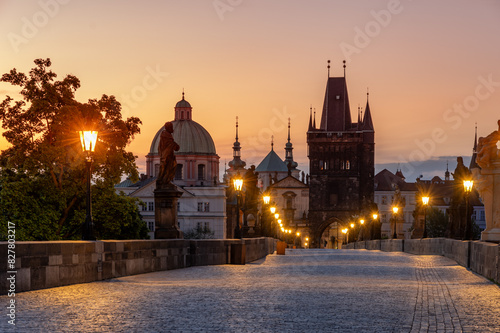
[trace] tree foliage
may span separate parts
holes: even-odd
[[[16,239],[21,240],[78,239],[81,235],[81,226],[85,218],[85,185],[86,169],[78,132],[87,128],[99,131],[92,172],[94,193],[93,197],[94,213],[102,224],[102,237],[119,238],[141,235],[127,227],[138,223],[137,218],[131,218],[132,210],[140,218],[135,201],[130,198],[120,197],[113,192],[113,187],[125,173],[133,179],[138,178],[135,156],[125,148],[140,131],[139,126],[142,122],[136,117],[122,119],[120,103],[112,96],[102,95],[101,99],[92,99],[85,103],[76,102],[75,93],[80,86],[80,79],[70,74],[58,82],[57,75],[50,70],[51,59],[35,59],[35,66],[27,75],[14,69],[2,76],[0,80],[20,88],[21,100],[15,100],[8,95],[0,104],[0,120],[4,130],[3,134],[11,146],[0,154],[0,204],[1,234],[5,234],[6,221],[16,222]],[[116,223],[124,223],[120,228],[108,226],[111,219]],[[112,204],[120,205],[121,209],[111,209]],[[104,218],[105,211],[114,215]],[[105,199],[109,202],[108,207],[102,203]]]
[[[427,209],[426,224],[428,237],[433,238],[440,237],[444,237],[448,226],[449,219],[447,214],[442,212],[441,210],[435,207],[431,207]]]

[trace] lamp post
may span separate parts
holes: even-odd
[[[233,180],[233,185],[236,192],[236,202],[237,214],[236,224],[235,228],[234,233],[235,238],[240,239],[242,238],[241,233],[240,225],[239,224],[240,220],[239,207],[239,199],[243,184],[243,180],[238,173],[234,179]]]
[[[428,237],[427,233],[426,220],[426,216],[427,206],[429,203],[430,198],[428,196],[424,196],[423,195],[422,200],[424,211],[424,220],[423,237],[421,238],[426,238]]]
[[[470,219],[468,210],[469,204],[470,194],[472,190],[473,186],[473,180],[464,180],[463,182],[465,195],[466,207],[466,228],[465,239],[469,239],[468,240],[472,239],[472,224]]]
[[[397,215],[399,208],[396,206],[395,206],[391,209],[393,209],[394,221],[394,230],[393,239],[397,239]]]
[[[82,144],[82,149],[86,154],[85,160],[87,172],[86,185],[87,189],[86,206],[86,217],[83,228],[82,233],[82,240],[95,240],[93,232],[92,214],[91,199],[91,168],[93,160],[92,158],[92,154],[95,150],[95,144],[96,146],[98,131],[79,131],[81,144]]]
[[[373,218],[372,223],[372,235],[371,239],[375,239],[379,238],[375,234],[375,227],[377,226],[375,226],[377,218],[378,218],[378,214],[377,213],[373,213],[372,216],[372,220]]]
[[[359,221],[361,226],[360,235],[360,241],[363,241],[365,236],[364,233],[364,225],[365,221],[364,219],[360,219],[360,221]]]
[[[349,229],[345,228],[341,230],[343,231],[342,232],[346,237],[346,242],[344,243],[348,244],[348,230]]]
[[[262,225],[262,232],[264,236],[269,236],[270,232],[270,227],[271,221],[267,221],[269,220],[265,217],[269,214],[268,213],[267,208],[270,203],[270,201],[271,197],[267,194],[263,196],[263,201],[264,205],[262,217],[263,218]]]

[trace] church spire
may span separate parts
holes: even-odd
[[[479,168],[478,164],[476,163],[477,153],[477,124],[476,122],[475,129],[475,135],[473,149],[473,153],[471,159],[470,166],[469,164],[469,169],[475,168]]]
[[[369,104],[369,93],[367,90],[367,100],[364,115],[363,121],[363,125],[362,129],[365,131],[374,131],[374,127],[371,115]]]
[[[284,164],[288,167],[289,171],[294,170],[295,170],[298,165],[298,163],[293,160],[293,147],[290,138],[290,118],[288,118],[288,138],[287,142],[285,146],[285,159]]]
[[[241,148],[240,144],[238,140],[238,117],[236,117],[236,132],[235,141],[233,145],[233,160],[228,163],[230,169],[234,171],[239,170],[244,168],[246,164],[245,162],[241,160]]]
[[[445,181],[449,181],[450,179],[450,173],[448,167],[448,162],[447,160],[446,168],[445,177]]]
[[[313,130],[312,119],[312,104],[310,107],[310,117],[309,122],[308,131],[312,131]]]

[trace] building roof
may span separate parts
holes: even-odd
[[[406,183],[404,178],[394,174],[388,170],[384,169],[377,174],[374,178],[375,188],[376,191],[393,191],[396,189],[396,185],[401,191],[416,191],[417,189],[415,183]]]
[[[176,120],[172,122],[173,124],[173,135],[175,142],[179,143],[180,149],[175,153],[176,155],[183,154],[204,154],[209,155],[216,154],[215,144],[210,134],[203,126],[192,120]],[[158,150],[161,133],[164,131],[164,127],[162,126],[155,135],[150,148],[150,154],[158,154]]]
[[[184,91],[182,94],[182,100],[178,102],[177,103],[175,107],[178,108],[191,108],[191,107],[190,103],[185,100],[184,97]]]
[[[283,160],[275,153],[273,149],[271,149],[271,150],[268,154],[257,167],[256,170],[258,172],[288,172],[288,169],[285,164]]]
[[[342,131],[351,130],[352,125],[349,102],[346,82],[345,77],[332,77],[328,78],[321,119],[320,130],[329,131]]]

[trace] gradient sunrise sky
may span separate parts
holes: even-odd
[[[310,107],[316,108],[319,123],[327,77],[327,60],[331,59],[331,76],[343,76],[342,59],[347,61],[346,73],[353,120],[357,119],[358,104],[365,109],[367,87],[376,134],[376,172],[387,166],[394,172],[398,164],[410,181],[422,174],[427,178],[437,175],[443,176],[447,159],[454,170],[456,157],[471,155],[476,121],[480,137],[496,130],[500,112],[500,0],[385,0],[333,1],[263,0],[107,1],[48,0],[22,1],[0,1],[1,51],[0,74],[14,68],[27,73],[36,58],[50,58],[59,79],[68,74],[76,75],[83,85],[77,92],[77,99],[82,102],[105,94],[114,95],[122,102],[125,116],[138,116],[143,122],[141,133],[128,148],[138,156],[139,170],[145,171],[145,158],[154,135],[165,121],[174,119],[173,108],[184,91],[193,108],[193,119],[201,124],[211,133],[221,160],[221,170],[232,158],[235,117],[239,116],[242,157],[249,164],[257,165],[270,150],[271,135],[274,135],[275,150],[283,159],[287,133],[287,119],[291,117],[291,135],[295,157],[301,170],[308,170],[306,138]],[[17,98],[17,88],[0,82],[0,100],[8,94]],[[8,144],[1,137],[0,150]]]

